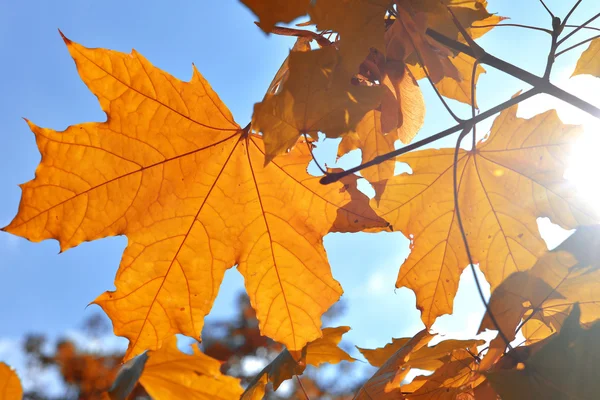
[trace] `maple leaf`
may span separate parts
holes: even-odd
[[[6,364],[0,361],[0,400],[21,400],[23,396],[23,390],[19,378],[14,370]]]
[[[286,81],[289,75],[289,55],[284,61],[275,75],[273,79],[266,92],[268,94],[277,94],[282,88],[283,83]],[[305,51],[310,51],[311,49],[310,43],[312,39],[303,37],[298,37],[295,43],[290,52]]]
[[[271,31],[275,24],[279,22],[286,23],[292,22],[293,20],[306,14],[312,0],[287,0],[283,2],[276,0],[239,0],[260,18],[260,22],[259,27],[267,33]]]
[[[487,12],[488,1],[484,0],[451,0],[442,2],[438,0],[397,0],[406,9],[414,13],[422,12],[426,14],[428,27],[450,38],[466,43],[466,42],[456,25],[452,21],[452,17],[446,7],[450,8],[461,26],[465,29],[472,39],[476,39],[488,32],[497,24],[507,18]]]
[[[600,324],[596,323],[589,329],[583,329],[579,323],[580,311],[576,302],[560,333],[549,340],[540,350],[536,352],[527,360],[523,361],[524,367],[519,369],[494,371],[486,374],[487,378],[501,397],[506,400],[530,398],[551,399],[592,399],[597,398],[600,387],[600,382],[597,378],[597,372],[600,365]]]
[[[476,365],[473,355],[463,349],[454,351],[443,360],[443,364],[432,374],[427,376],[416,376],[411,383],[402,386],[401,390],[406,393],[406,399],[420,399],[453,400],[463,393],[468,393],[472,390],[474,386],[478,385],[484,378],[476,372]]]
[[[485,341],[476,339],[462,340],[449,339],[441,342],[433,346],[425,346],[413,352],[405,365],[414,368],[429,370],[435,370],[442,365],[440,360],[449,355],[454,351],[460,349],[466,349],[483,345]],[[370,364],[376,367],[380,367],[388,359],[408,342],[411,338],[402,338],[400,339],[393,339],[393,341],[382,348],[372,350],[359,348],[357,347]]]
[[[378,106],[383,88],[351,85],[350,76],[335,70],[339,60],[338,51],[332,46],[308,52],[291,52],[289,58],[289,76],[280,92],[275,95],[266,95],[262,102],[255,104],[252,126],[255,130],[263,133],[267,162],[271,161],[276,155],[284,153],[295,145],[301,134],[308,134],[316,138],[318,131],[323,132],[329,137],[337,137],[352,130],[366,113]]]
[[[448,60],[452,53],[425,34],[428,26],[426,13],[421,12],[414,15],[409,14],[404,8],[398,8],[398,17],[392,25],[386,32],[386,46],[389,57],[395,60],[407,61],[412,56],[424,64],[421,66],[426,68],[429,75],[434,83],[438,82],[444,77],[450,77],[456,80],[462,80],[457,68]]]
[[[257,400],[262,399],[265,393],[265,387],[269,381],[273,383],[274,391],[278,388],[283,381],[290,379],[295,375],[301,375],[304,371],[307,365],[319,366],[324,363],[336,364],[342,361],[354,362],[353,358],[338,346],[343,334],[347,333],[351,327],[343,326],[334,328],[323,328],[323,337],[309,343],[300,351],[290,351],[285,349],[268,365],[258,374],[248,386],[241,398],[244,400]]]
[[[438,91],[441,95],[458,101],[467,104],[471,105],[472,72],[475,59],[462,53],[450,58],[450,62],[456,69],[462,79],[457,80],[447,76],[443,77],[440,81],[435,84]],[[419,66],[413,66],[409,64],[408,67],[416,79],[419,80],[426,77],[423,69]],[[487,71],[478,63],[475,76],[475,85],[476,85],[480,74]],[[477,101],[474,102],[476,109],[477,107]]]
[[[546,245],[538,233],[537,217],[547,217],[566,229],[598,221],[597,213],[576,190],[573,183],[563,178],[571,146],[582,130],[578,127],[561,123],[555,111],[549,111],[527,120],[516,116],[517,106],[513,106],[500,114],[494,122],[489,139],[481,142],[471,151],[459,150],[457,163],[458,197],[463,223],[473,257],[494,289],[513,272],[529,269],[546,250]],[[461,272],[469,264],[455,214],[453,186],[454,149],[414,151],[396,159],[411,166],[412,173],[398,175],[388,180],[386,190],[379,202],[379,214],[412,240],[412,251],[400,270],[396,287],[408,287],[417,294],[417,306],[422,312],[421,317],[426,326],[431,326],[438,316],[451,312]]]
[[[197,345],[193,346],[193,354],[185,354],[178,350],[176,336],[172,337],[166,340],[160,349],[152,351],[139,381],[153,399],[204,399],[208,400],[217,399],[238,399],[243,391],[239,379],[223,375],[220,371],[221,362],[204,354],[198,349]]]
[[[600,38],[592,40],[590,44],[587,49],[583,52],[578,60],[574,71],[571,76],[587,74],[595,76],[600,78]]]
[[[553,333],[559,331],[573,304],[579,301],[582,323],[591,323],[600,318],[600,295],[597,289],[597,283],[600,279],[600,225],[581,227],[560,245],[540,258],[530,270],[514,273],[499,285],[490,297],[489,309],[510,341],[515,338],[514,331],[525,316],[527,322],[523,327],[523,333],[530,343],[541,340]],[[487,312],[480,326],[480,332],[486,329],[496,329]]]
[[[384,35],[385,31],[384,19],[391,0],[318,0],[310,10],[311,22],[315,23],[317,30],[322,31],[330,30],[338,33],[341,39],[339,45],[341,60],[345,69],[351,73],[357,73],[358,67],[373,48],[385,53]]]
[[[390,46],[396,46],[396,52],[400,51],[398,47],[403,42],[406,49],[401,51],[405,58],[411,71],[418,81],[426,76],[412,45],[420,43],[419,49],[422,58],[438,90],[442,95],[471,105],[471,84],[474,59],[461,53],[453,55],[453,51],[446,48],[424,33],[430,28],[448,37],[462,42],[466,42],[459,30],[452,21],[452,17],[446,8],[446,5],[451,9],[457,20],[473,39],[480,37],[505,18],[487,13],[487,2],[478,0],[468,1],[459,0],[449,2],[445,5],[438,0],[428,1],[403,0],[399,3],[415,15],[411,19],[405,11],[404,15],[403,26],[395,26],[400,24],[394,23],[388,37]],[[412,43],[403,31],[405,26],[411,29],[413,38]],[[476,74],[475,83],[480,74],[486,71],[478,65]],[[477,28],[478,24],[485,27]]]
[[[181,82],[152,65],[134,50],[131,55],[103,49],[89,49],[64,39],[82,77],[109,117],[105,123],[88,123],[72,126],[61,133],[29,123],[43,157],[34,179],[22,186],[23,194],[17,217],[4,229],[33,241],[57,238],[63,251],[84,241],[125,233],[129,240],[115,281],[116,291],[105,292],[95,300],[112,319],[116,334],[130,339],[126,360],[147,349],[159,349],[165,339],[177,333],[199,338],[205,316],[210,310],[226,270],[236,264],[243,277],[262,332],[295,351],[320,336],[320,317],[342,294],[341,286],[332,277],[321,238],[330,231],[347,232],[382,229],[387,224],[370,210],[367,198],[356,189],[356,177],[332,187],[320,186],[319,179],[305,172],[311,157],[306,142],[301,142],[290,154],[266,166],[262,138],[241,129],[208,83],[195,69],[190,83]]]
[[[410,370],[410,367],[405,367],[405,365],[411,358],[412,354],[427,345],[427,343],[434,337],[424,329],[402,345],[375,373],[359,390],[354,397],[355,400],[370,399],[379,399],[381,400],[402,398],[400,388],[400,384]]]
[[[192,399],[205,400],[217,399],[228,400],[239,399],[243,391],[239,379],[223,375],[220,371],[221,362],[202,353],[196,346],[192,346],[193,354],[185,354],[178,350],[176,336],[164,340],[164,345],[158,350],[143,353],[128,361],[122,368],[109,392],[110,399],[126,399],[138,380],[152,398],[157,400],[164,399]]]

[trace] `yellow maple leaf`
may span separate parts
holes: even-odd
[[[405,343],[391,356],[359,390],[354,397],[355,400],[368,400],[372,399],[389,400],[402,398],[400,384],[411,369],[403,367],[410,359],[413,353],[426,346],[433,336],[424,329],[418,333],[412,338]]]
[[[347,333],[351,328],[346,326],[332,328],[323,328],[323,337],[309,343],[300,351],[291,352],[285,349],[251,381],[241,398],[243,400],[259,400],[263,398],[265,391],[265,387],[269,381],[273,383],[273,388],[276,390],[280,385],[284,381],[291,378],[295,375],[301,375],[304,371],[307,365],[319,366],[324,363],[336,364],[342,361],[354,362],[353,358],[338,346],[343,334]]]
[[[402,386],[401,390],[406,393],[406,399],[422,399],[453,400],[457,399],[460,394],[471,392],[474,386],[484,379],[476,372],[477,367],[474,358],[470,353],[463,349],[457,349],[444,359],[442,365],[432,374],[428,376],[417,376],[411,383]]]
[[[456,350],[473,348],[484,344],[486,341],[474,339],[464,340],[449,339],[441,342],[433,346],[425,346],[417,350],[412,353],[409,360],[404,363],[405,367],[427,370],[435,370],[443,365],[442,360]],[[369,362],[373,366],[379,367],[396,352],[408,342],[411,338],[403,338],[401,339],[393,339],[393,341],[382,348],[374,349],[373,350],[357,348]]]
[[[592,40],[590,44],[587,49],[583,52],[577,62],[575,70],[571,76],[586,74],[592,75],[600,78],[600,38],[597,39]]]
[[[571,147],[582,130],[578,127],[561,123],[555,111],[549,111],[527,120],[516,117],[517,107],[513,106],[500,114],[494,122],[489,139],[480,142],[473,151],[459,150],[457,163],[458,197],[463,223],[473,257],[494,289],[513,272],[529,269],[547,249],[538,231],[536,218],[545,216],[566,229],[598,221],[598,214],[575,189],[574,184],[563,178]],[[454,148],[413,152],[397,158],[410,166],[413,173],[397,175],[388,180],[386,190],[379,202],[380,215],[412,240],[412,251],[400,270],[396,287],[408,287],[417,294],[417,306],[422,312],[421,319],[430,327],[438,316],[451,312],[461,272],[469,264],[455,214],[453,184]]]
[[[461,79],[457,80],[450,77],[444,77],[438,82],[435,85],[441,95],[461,102],[467,104],[471,105],[472,73],[475,59],[463,53],[461,53],[449,59],[459,73]],[[413,74],[415,79],[419,80],[425,78],[425,74],[423,70],[420,66],[408,64],[408,67]],[[480,74],[487,71],[478,63],[475,76],[475,83],[476,85]],[[475,107],[477,107],[477,103],[475,100]]]
[[[138,381],[155,400],[165,399],[188,399],[209,400],[213,399],[230,400],[238,400],[243,392],[239,379],[224,375],[220,372],[221,362],[202,353],[196,345],[192,346],[193,354],[182,353],[178,348],[176,335],[164,340],[164,345],[158,350],[143,353],[125,363],[119,372],[112,386],[108,391],[108,395],[111,400],[126,400]]]
[[[14,370],[6,364],[0,361],[0,400],[21,400],[23,396],[23,390],[19,378]]]
[[[106,122],[74,125],[61,132],[30,125],[43,157],[34,180],[22,185],[23,195],[17,216],[4,230],[37,241],[55,237],[63,251],[84,241],[125,233],[129,240],[115,281],[116,291],[104,293],[95,300],[111,317],[116,334],[130,339],[126,360],[147,349],[159,349],[165,339],[178,332],[198,339],[205,316],[210,310],[226,270],[236,264],[245,278],[246,287],[260,323],[261,332],[297,351],[320,335],[320,317],[342,294],[341,286],[332,277],[321,238],[330,231],[378,230],[387,225],[368,207],[368,199],[356,189],[356,177],[332,187],[319,185],[319,179],[305,172],[311,157],[305,141],[289,154],[265,167],[262,139],[239,127],[209,84],[195,69],[190,83],[182,82],[153,66],[135,51],[130,54],[101,49],[89,49],[65,39],[83,80],[96,96],[108,117]]]
[[[312,0],[287,0],[283,2],[276,0],[242,0],[240,1],[256,14],[260,20],[260,28],[267,33],[271,31],[275,24],[279,22],[284,23],[292,22],[293,20],[306,14]]]
[[[224,375],[220,371],[221,362],[202,353],[197,347],[193,345],[193,354],[185,354],[177,349],[177,337],[173,336],[164,342],[163,346],[158,350],[152,351],[139,381],[153,399],[187,399],[210,400],[214,399],[233,400],[239,399],[243,391],[239,379]]]
[[[471,84],[474,59],[461,53],[453,55],[452,51],[443,47],[443,51],[438,43],[427,35],[424,40],[438,55],[439,61],[435,61],[435,54],[430,54],[427,45],[420,49],[425,57],[432,56],[424,60],[427,67],[431,68],[430,75],[434,81],[438,90],[442,95],[467,104],[471,104]],[[488,13],[486,9],[488,2],[481,0],[466,1],[460,0],[446,2],[459,22],[466,30],[473,39],[480,37],[505,18]],[[466,42],[453,22],[451,15],[439,0],[426,1],[402,0],[408,10],[412,10],[417,16],[422,14],[420,28],[423,36],[426,29],[430,28],[452,39]],[[426,76],[415,54],[406,54],[408,67],[418,81]],[[486,71],[479,65],[476,72],[475,83],[481,73]]]
[[[353,85],[350,81],[351,76],[337,68],[340,58],[339,53],[333,46],[320,49],[307,52],[291,52],[289,58],[289,76],[280,92],[275,95],[266,95],[262,102],[255,104],[252,126],[255,130],[263,133],[268,162],[277,155],[284,153],[295,145],[300,135],[308,134],[316,138],[317,132],[323,132],[329,137],[338,137],[343,134],[352,131],[365,114],[379,105],[384,88],[377,86],[370,87]]]

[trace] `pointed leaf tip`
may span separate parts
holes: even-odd
[[[61,36],[61,37],[67,45],[71,44],[73,42],[70,39],[69,40],[59,28],[58,31]]]

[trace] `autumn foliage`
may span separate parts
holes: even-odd
[[[358,349],[378,371],[355,394],[356,399],[442,399],[593,398],[599,389],[592,371],[600,366],[598,327],[600,292],[597,282],[599,213],[564,175],[574,144],[582,133],[581,127],[563,124],[554,110],[526,119],[517,116],[518,102],[540,93],[548,93],[600,118],[600,110],[552,85],[548,79],[557,50],[566,36],[566,21],[555,16],[546,30],[553,43],[543,78],[495,58],[474,41],[506,18],[488,12],[486,0],[289,0],[241,0],[257,16],[259,28],[270,34],[294,36],[298,39],[247,124],[239,124],[195,66],[190,82],[183,82],[155,67],[135,50],[130,54],[84,47],[62,36],[84,82],[98,99],[107,121],[75,124],[60,132],[28,122],[43,158],[33,180],[22,185],[22,198],[16,218],[3,230],[36,242],[56,238],[63,252],[83,242],[116,235],[127,235],[128,241],[115,280],[116,291],[107,291],[94,300],[112,320],[115,334],[129,339],[123,367],[103,396],[125,399],[138,382],[155,399],[262,399],[269,382],[275,390],[284,380],[302,375],[307,365],[355,361],[339,344],[349,327],[321,327],[321,316],[341,297],[342,288],[332,275],[322,240],[327,233],[399,231],[411,239],[411,253],[399,270],[396,286],[412,289],[425,328],[410,338],[395,339],[382,349]],[[224,374],[221,362],[196,349],[189,355],[177,349],[175,333],[198,339],[227,269],[235,266],[242,275],[258,327],[252,336],[265,346],[267,338],[280,346],[280,354],[249,383]],[[498,337],[487,344],[479,339],[438,341],[428,330],[438,317],[452,312],[461,272],[477,264],[493,290],[480,329],[498,330]],[[434,136],[412,143],[424,122],[425,104],[418,82],[433,84],[440,99],[450,98],[472,106],[472,117]],[[519,78],[534,88],[477,115],[476,88],[483,63]],[[363,164],[349,171],[320,166],[322,177],[306,172],[320,137],[339,138],[338,157],[360,148]],[[558,248],[549,252],[537,227],[540,216],[576,233]],[[600,75],[599,39],[594,39],[577,64],[574,74]],[[8,366],[0,365],[7,400],[20,397],[20,384]],[[458,133],[456,148],[418,149],[452,133]],[[483,139],[475,134],[476,123],[497,114],[490,131]],[[369,181],[375,193],[372,199],[358,189],[358,179]],[[404,380],[411,369],[428,370],[430,374]],[[412,172],[395,174],[396,163],[406,163]],[[294,27],[280,25],[306,16],[309,21]],[[512,343],[519,332],[526,338],[524,345]]]

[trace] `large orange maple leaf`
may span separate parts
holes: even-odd
[[[323,186],[305,170],[311,158],[306,142],[266,166],[263,139],[238,126],[227,108],[195,68],[190,83],[182,82],[155,67],[135,51],[130,54],[101,49],[89,49],[64,39],[82,77],[107,114],[107,122],[74,125],[61,132],[30,125],[43,157],[34,179],[22,186],[23,194],[18,214],[5,230],[33,241],[56,238],[63,251],[86,241],[125,233],[129,240],[115,281],[116,291],[104,293],[95,300],[113,320],[115,333],[130,339],[126,360],[147,349],[156,349],[175,332],[198,338],[203,326],[203,318],[210,310],[226,270],[236,264],[245,278],[246,287],[260,323],[261,332],[295,350],[321,336],[320,317],[342,294],[341,286],[332,277],[321,238],[330,231],[350,232],[382,229],[387,224],[370,210],[367,198],[356,189],[356,177],[336,186]]]
[[[547,217],[566,229],[598,222],[600,216],[575,188],[574,184],[563,177],[572,147],[581,132],[580,126],[563,125],[555,111],[549,111],[529,119],[517,118],[517,105],[503,111],[495,120],[488,140],[482,141],[471,151],[459,150],[457,157],[458,200],[462,220],[474,263],[478,263],[493,290],[512,273],[529,269],[548,250],[537,228],[537,217]],[[397,175],[387,181],[387,188],[379,203],[380,214],[412,240],[412,251],[400,270],[396,285],[412,289],[415,293],[423,322],[430,327],[438,316],[452,312],[454,297],[457,291],[460,275],[469,262],[460,231],[455,208],[453,179],[454,149],[429,149],[408,153],[395,160],[409,164],[413,173]]]

